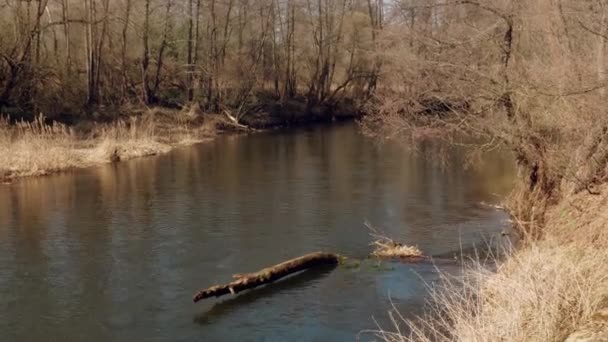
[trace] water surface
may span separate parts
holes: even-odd
[[[233,273],[250,272],[295,256],[319,250],[335,251],[353,258],[364,258],[369,252],[370,237],[363,223],[367,220],[404,242],[417,245],[429,255],[445,255],[496,239],[505,224],[506,215],[478,203],[498,203],[511,187],[511,160],[497,155],[489,157],[481,170],[467,170],[457,161],[444,170],[431,161],[411,154],[396,144],[377,145],[360,134],[353,123],[288,131],[279,131],[243,136],[227,136],[197,146],[183,148],[165,155],[41,178],[28,179],[0,188],[0,341],[304,341],[355,340],[359,331],[389,325],[387,313],[392,302],[406,314],[418,313],[424,302],[426,284],[438,280],[434,265],[364,262],[358,267],[314,270],[257,291],[193,304],[190,297],[200,288],[229,281]],[[458,266],[442,265],[443,270],[456,273]]]

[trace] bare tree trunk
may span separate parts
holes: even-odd
[[[85,49],[87,73],[87,105],[91,106],[97,104],[97,93],[95,77],[96,73],[95,43],[94,41],[95,33],[94,24],[96,15],[95,14],[95,0],[85,0],[85,13],[86,17],[85,22]]]
[[[95,82],[94,86],[96,90],[98,99],[100,96],[100,92],[101,72],[103,68],[103,48],[105,44],[107,36],[109,16],[109,0],[102,0],[104,12],[102,23],[102,29],[100,34],[98,38],[99,42],[95,45],[97,50],[95,54],[96,58]]]
[[[155,99],[157,96],[157,92],[159,87],[160,81],[160,77],[163,65],[164,52],[167,46],[168,42],[168,38],[170,27],[170,14],[173,0],[167,0],[165,15],[165,22],[163,31],[161,44],[158,52],[157,65],[155,76],[154,89],[153,87],[152,95]]]
[[[142,78],[143,82],[142,89],[142,101],[147,104],[152,102],[150,85],[149,78],[150,51],[149,45],[150,17],[150,0],[145,0],[144,26],[143,31],[143,47],[144,45],[142,60]]]
[[[328,52],[331,57],[329,60],[329,69],[327,82],[323,93],[322,100],[326,100],[331,92],[331,87],[333,86],[337,61],[338,63],[338,56],[341,49],[344,49],[341,45],[343,37],[343,28],[344,18],[346,14],[346,0],[342,0],[340,8],[340,12],[336,14],[334,9],[332,16],[327,18],[328,21],[332,27],[332,32],[337,20],[337,31],[333,35],[332,44],[328,44]],[[351,77],[346,74],[346,78]]]
[[[277,10],[280,11],[280,8],[277,9],[275,6],[275,1],[271,0],[271,9],[270,7],[271,15],[271,20],[272,46],[272,56],[273,78],[273,83],[275,96],[278,98],[282,98],[280,87],[280,75],[279,50],[277,44],[276,24],[277,18]],[[243,35],[240,31],[239,36]]]
[[[188,0],[188,30],[187,53],[187,76],[186,80],[187,88],[187,98],[188,102],[192,102],[194,93],[193,92],[193,39],[194,23],[193,16],[194,18],[193,9],[193,0]]]
[[[48,2],[48,0],[39,0],[37,9],[35,25],[34,30],[36,38],[36,45],[35,62],[37,65],[40,64],[41,42],[41,20]]]
[[[216,0],[210,0],[210,9],[209,7],[210,20],[208,23],[208,43],[209,41],[208,50],[208,61],[209,65],[207,67],[208,78],[207,91],[207,103],[213,110],[217,110],[217,94],[215,93],[217,90],[216,86],[217,78],[216,72],[217,68],[218,51],[217,46],[217,30],[216,5]]]
[[[223,32],[221,52],[220,55],[220,65],[223,66],[225,62],[226,53],[226,49],[228,44],[231,31],[230,26],[230,21],[233,8],[233,0],[229,0],[228,2],[228,6],[226,15],[225,20]]]
[[[382,30],[383,24],[383,15],[384,7],[383,0],[367,0],[368,6],[368,10],[372,31],[372,43],[374,47],[374,51],[378,51],[377,42],[377,36],[379,31]],[[381,62],[378,57],[375,57],[368,83],[367,90],[367,95],[370,96],[376,91],[381,66]],[[414,16],[412,13],[412,17],[410,27],[412,30],[414,21]],[[412,46],[412,42],[410,40],[410,46]]]
[[[71,72],[71,64],[72,62],[70,38],[69,10],[69,0],[62,0],[62,18],[64,31],[65,47],[66,55],[65,68],[66,76],[69,76]]]
[[[295,33],[295,5],[293,4],[293,0],[287,0],[287,5],[285,23],[284,25],[282,21],[280,11],[279,12],[279,24],[284,33],[283,36],[284,44],[282,44],[284,48],[285,59],[284,76],[283,93],[285,97],[291,98],[296,95],[296,86],[295,63],[294,61],[295,49],[294,37]],[[277,0],[277,8],[281,5]]]
[[[132,0],[126,0],[125,9],[124,22],[122,30],[122,39],[121,62],[122,90],[122,94],[123,102],[127,96],[128,86],[127,63],[127,57],[128,35],[128,29],[129,27],[132,8]]]
[[[199,59],[200,41],[200,16],[201,0],[197,0],[196,5],[196,9],[195,16],[196,20],[195,22],[194,43],[194,54],[193,63],[195,67],[198,66]]]

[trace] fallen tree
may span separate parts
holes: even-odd
[[[276,265],[265,268],[255,273],[241,274],[236,274],[233,276],[236,280],[224,285],[216,285],[204,290],[199,291],[193,298],[194,303],[210,297],[218,297],[230,293],[235,294],[248,289],[252,289],[262,285],[271,283],[287,276],[307,269],[324,265],[333,265],[338,263],[340,258],[338,254],[322,252],[315,252],[297,258],[291,259]]]

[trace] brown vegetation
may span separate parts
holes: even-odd
[[[31,122],[19,122],[12,124],[5,118],[0,119],[0,179],[6,181],[18,177],[42,175],[67,169],[88,167],[93,165],[168,152],[173,146],[198,142],[214,135],[216,123],[210,120],[204,123],[185,114],[175,113],[168,114],[160,111],[151,111],[145,115],[117,121],[103,125],[93,125],[89,132],[84,132],[57,122],[47,124],[42,116]]]
[[[399,0],[386,7],[386,23],[377,43],[382,47],[376,57],[383,62],[378,85],[363,125],[367,132],[381,139],[400,138],[413,149],[427,141],[442,141],[445,149],[467,145],[473,162],[479,154],[506,148],[514,152],[519,169],[519,183],[507,204],[522,238],[522,245],[503,261],[497,261],[497,271],[492,273],[478,264],[462,279],[453,279],[435,293],[436,312],[425,320],[407,321],[408,330],[380,334],[386,341],[561,341],[574,332],[591,324],[606,332],[608,325],[595,317],[608,296],[606,237],[606,188],[603,184],[608,180],[608,117],[604,103],[606,99],[606,43],[608,39],[608,8],[603,1],[545,0],[524,1],[506,0]],[[404,322],[395,314],[396,327]]]
[[[422,251],[416,246],[411,246],[405,245],[390,238],[385,234],[369,224],[365,224],[370,231],[370,235],[373,239],[371,244],[374,248],[370,256],[381,258],[389,258],[408,259],[419,260],[424,258]]]
[[[593,312],[600,307],[605,293],[606,256],[604,183],[608,180],[608,116],[606,102],[606,53],[608,38],[608,6],[601,0],[387,0],[186,0],[56,0],[16,1],[0,0],[0,114],[11,116],[18,124],[0,123],[0,178],[30,175],[161,152],[178,143],[200,139],[207,132],[198,115],[138,115],[136,119],[101,114],[126,106],[134,108],[156,105],[220,114],[236,126],[263,125],[259,113],[290,112],[295,102],[305,115],[335,111],[346,104],[355,111],[365,104],[364,130],[382,139],[401,138],[413,149],[426,141],[443,142],[445,149],[466,144],[473,162],[480,154],[506,148],[515,154],[519,168],[519,183],[508,204],[524,244],[493,273],[478,268],[454,289],[437,293],[439,320],[409,324],[412,335],[383,333],[386,340],[561,340],[593,320]],[[50,124],[33,116],[41,112],[52,119],[77,125]],[[83,121],[94,121],[103,126],[83,130]]]
[[[40,111],[53,120],[74,122],[89,118],[100,108],[115,108],[128,104],[186,108],[196,101],[204,112],[219,113],[229,112],[237,121],[257,110],[260,104],[273,103],[281,106],[291,99],[305,101],[307,112],[322,106],[334,106],[345,98],[364,102],[375,86],[378,70],[371,53],[375,44],[375,33],[382,25],[381,0],[183,0],[58,0],[16,1],[0,0],[0,113],[30,120]]]
[[[490,274],[481,267],[476,267],[457,283],[452,283],[435,293],[436,312],[421,320],[407,321],[409,334],[385,334],[388,341],[561,341],[590,322],[602,304],[606,291],[606,282],[604,278],[608,256],[604,250],[596,249],[584,250],[581,245],[566,246],[546,240],[539,244],[528,247],[512,256],[503,264],[497,273]]]
[[[403,138],[413,148],[427,140],[442,141],[448,146],[467,145],[474,147],[472,156],[504,147],[514,152],[520,168],[521,186],[510,207],[521,223],[521,231],[540,236],[546,207],[557,202],[562,195],[579,191],[593,192],[593,185],[605,181],[608,150],[605,146],[608,118],[603,104],[605,97],[605,53],[607,36],[601,33],[607,26],[605,5],[595,1],[538,0],[527,2],[506,0],[434,1],[400,0],[388,9],[391,19],[384,29],[379,44],[384,47],[378,55],[383,63],[379,86],[364,126],[370,133],[382,138]]]
[[[371,254],[372,256],[386,258],[416,258],[423,258],[422,252],[415,246],[410,246],[401,244],[396,242],[388,238],[384,237],[381,239],[376,240],[371,244],[375,247]]]
[[[0,178],[11,178],[21,175],[37,175],[68,168],[89,166],[96,163],[164,152],[171,145],[199,139],[202,118],[219,122],[221,127],[244,130],[330,120],[357,115],[374,89],[379,69],[372,61],[376,34],[382,24],[382,0],[229,0],[225,1],[209,0],[53,0],[19,1],[0,0],[0,117],[9,117],[15,125],[11,128],[6,118],[0,133]],[[150,108],[165,108],[160,112],[176,114],[143,119]],[[45,145],[48,153],[36,153]]]
[[[504,260],[497,260],[495,272],[476,262],[469,264],[461,277],[445,277],[442,287],[432,289],[432,305],[429,314],[418,319],[405,319],[396,312],[391,312],[397,331],[378,331],[378,336],[387,341],[565,341],[604,341],[608,336],[608,279],[606,275],[608,271],[608,215],[607,197],[580,193],[552,208],[549,213],[543,239],[537,240],[527,240],[525,245],[509,253]],[[599,190],[608,191],[605,185]]]

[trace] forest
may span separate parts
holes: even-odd
[[[216,113],[227,109],[238,117],[264,103],[282,103],[295,98],[309,109],[322,104],[334,104],[345,98],[368,99],[376,87],[379,69],[374,47],[382,24],[382,1],[318,0],[45,0],[36,1],[3,0],[0,4],[0,79],[0,106],[7,114],[20,115],[40,112],[51,118],[62,115],[81,116],[100,108],[118,108],[127,104],[181,108],[196,102],[203,111]]]

